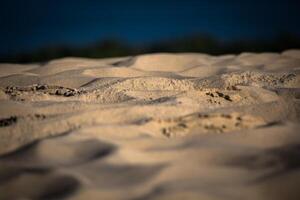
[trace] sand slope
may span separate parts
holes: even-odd
[[[300,50],[288,50],[280,54],[274,53],[244,53],[237,55],[213,56],[193,53],[171,54],[163,53],[108,59],[63,58],[42,64],[18,65],[0,63],[0,199],[194,199],[300,199],[300,137],[299,133],[300,125]]]

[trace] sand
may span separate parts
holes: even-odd
[[[104,59],[62,58],[45,63],[23,64],[0,64],[0,199],[131,199],[135,200],[148,199],[273,199],[300,199],[300,123],[300,50],[288,50],[281,53],[244,53],[237,55],[212,56],[204,54],[192,53],[171,54],[163,53],[142,55],[130,57]]]

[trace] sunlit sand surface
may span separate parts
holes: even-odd
[[[273,200],[290,199],[300,199],[300,123],[300,50],[289,50],[279,54],[275,53],[244,53],[237,55],[214,56],[192,53],[170,54],[163,53],[142,55],[133,57],[103,59],[63,58],[40,64],[0,64],[0,199],[142,199],[268,199]]]

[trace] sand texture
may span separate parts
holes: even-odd
[[[190,53],[170,54],[164,53],[105,59],[65,58],[54,60],[45,63],[25,64],[0,64],[0,199],[73,199],[77,200],[96,199],[130,199],[134,200],[165,199],[237,200],[241,199],[300,200],[300,194],[300,50],[288,50],[281,53],[244,53],[237,55],[212,56],[204,54]]]

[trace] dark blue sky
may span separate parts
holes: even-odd
[[[263,0],[229,0],[225,1],[217,0],[172,0],[154,0],[150,1],[136,0],[112,0],[108,1],[84,0],[12,0],[6,1],[2,0],[0,8],[0,54],[12,54],[32,50],[51,45],[67,44],[74,45],[86,45],[107,38],[120,38],[131,43],[140,44],[198,33],[207,33],[219,39],[228,40],[243,38],[271,37],[282,32],[287,32],[300,35],[300,1],[276,0],[271,1]]]

